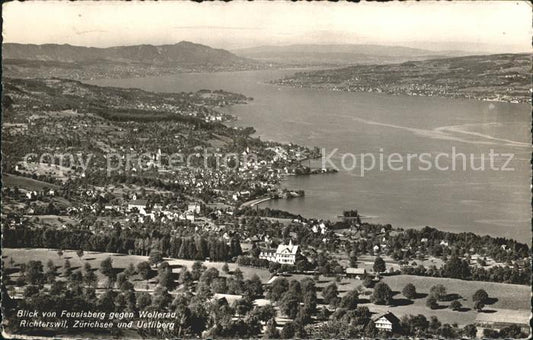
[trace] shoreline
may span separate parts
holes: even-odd
[[[459,96],[447,95],[435,95],[419,94],[404,92],[370,91],[372,90],[352,90],[344,88],[331,88],[327,86],[305,86],[303,85],[299,86],[291,84],[286,84],[273,82],[271,85],[279,86],[287,88],[301,89],[302,88],[309,89],[313,89],[333,92],[356,93],[362,93],[382,95],[397,96],[417,97],[432,98],[438,98],[456,100],[469,100],[492,103],[513,104],[523,104],[532,105],[531,99],[525,100],[515,101],[492,99],[476,97]]]
[[[272,200],[272,198],[270,197],[261,197],[263,198],[258,198],[248,201],[245,202],[240,205],[239,208],[248,207],[253,207],[262,203]]]
[[[254,207],[266,202],[273,200],[273,198],[260,197],[243,203],[238,207]],[[435,96],[424,96],[426,97],[430,97],[454,100],[477,101],[481,101],[483,100],[472,98],[462,98]],[[369,92],[361,92],[376,95],[399,96],[415,97],[411,95],[402,93],[396,94]],[[314,89],[320,91],[330,91],[334,92],[336,91],[321,87],[304,87],[310,89]],[[262,139],[261,140],[284,144],[289,142],[280,141],[270,138]],[[403,226],[401,228],[411,228],[418,229],[424,226],[422,225],[417,226],[413,225]],[[235,128],[235,125],[231,121],[222,123],[226,126]],[[296,176],[286,175],[279,184],[288,179]],[[218,108],[217,111],[228,114],[228,110]],[[272,86],[281,85],[272,83],[265,82],[266,85]],[[479,232],[473,232],[476,234],[481,236],[487,234]],[[308,158],[300,160],[300,164],[306,162]],[[241,118],[233,114],[232,115],[237,121]],[[284,87],[293,88],[296,86],[282,85]],[[250,72],[248,71],[235,71],[227,73],[244,72]],[[106,85],[98,85],[90,83],[88,84],[107,87]],[[257,132],[251,135],[258,138]],[[388,221],[388,223],[395,225],[394,221]],[[439,230],[447,231],[447,229],[439,228]],[[306,217],[313,218],[317,216],[308,216]],[[159,93],[164,93],[166,92],[152,91]],[[520,103],[516,105],[526,104],[528,103]],[[237,105],[247,105],[245,104],[234,104]],[[293,213],[289,210],[285,210],[288,212]],[[507,236],[499,236],[502,237],[509,237]],[[348,92],[347,90],[342,92]],[[507,103],[506,101],[501,103]]]

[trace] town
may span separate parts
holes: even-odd
[[[228,92],[204,90],[194,93],[160,94],[130,89],[104,88],[69,80],[4,79],[4,122],[2,127],[3,267],[4,325],[10,333],[32,335],[32,327],[22,327],[16,318],[18,310],[85,312],[155,312],[176,314],[171,327],[141,327],[92,330],[97,334],[151,337],[194,337],[337,338],[403,336],[458,338],[491,337],[515,338],[528,336],[531,263],[529,246],[513,240],[472,234],[443,232],[430,227],[406,230],[365,221],[357,210],[343,212],[338,220],[330,221],[261,207],[262,201],[276,199],[299,199],[306,194],[297,188],[284,188],[284,176],[326,176],[332,169],[312,169],[304,162],[318,156],[318,149],[266,141],[253,137],[253,128],[231,128],[232,116],[218,112],[220,107],[248,102],[254,99]],[[160,156],[175,154],[192,155],[190,164],[174,166]],[[116,164],[128,157],[135,159],[147,153],[146,162],[121,167]],[[232,162],[218,163],[217,156],[238,155]],[[68,335],[68,331],[49,327],[50,335]],[[90,163],[73,161],[65,153],[86,160],[92,155]],[[56,318],[38,314],[37,319],[49,323]],[[99,320],[90,317],[82,321],[90,323]],[[134,316],[134,324],[145,322]],[[115,155],[114,164],[107,157]]]
[[[529,54],[500,54],[495,55],[469,56],[465,57],[436,59],[424,61],[410,61],[399,64],[387,65],[361,65],[316,71],[299,72],[292,76],[274,81],[275,84],[296,87],[312,87],[321,88],[337,91],[383,93],[397,95],[420,96],[430,96],[475,99],[486,101],[517,103],[531,103],[531,92],[529,84]]]

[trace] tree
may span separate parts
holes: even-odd
[[[77,256],[81,259],[82,256],[83,258],[84,253],[83,248],[82,250],[81,248],[76,251]]]
[[[453,300],[455,301],[452,301],[449,307],[451,309],[455,311],[457,311],[461,310],[462,306],[461,302],[457,300]]]
[[[488,328],[484,328],[486,329],[483,329],[483,338],[490,339],[495,339],[500,338],[500,335],[498,331],[493,329]]]
[[[179,281],[182,284],[186,287],[188,287],[193,281],[192,274],[188,271],[187,267],[183,267],[180,272]]]
[[[204,282],[200,281],[197,286],[196,289],[196,297],[202,301],[206,300],[212,297],[213,294],[209,285],[208,285]]]
[[[136,272],[135,267],[133,263],[130,263],[126,269],[125,269],[123,273],[128,277],[130,277],[136,274]]]
[[[35,285],[29,285],[27,286],[26,286],[23,293],[24,297],[28,298],[36,295],[39,294],[39,288]]]
[[[297,325],[299,325],[303,326],[309,324],[312,320],[312,314],[313,314],[309,307],[305,306],[300,306],[298,312],[294,321]]]
[[[350,252],[349,257],[350,266],[356,268],[357,266],[357,262],[358,258],[357,255],[357,251],[355,249]]]
[[[440,301],[444,299],[446,297],[447,293],[446,289],[442,284],[438,284],[436,285],[431,287],[430,290],[430,294],[438,300]]]
[[[29,284],[33,285],[37,285],[43,283],[44,279],[43,269],[43,265],[41,261],[36,261],[32,260],[28,262],[27,267],[25,272],[26,280],[27,278]]]
[[[483,303],[486,303],[489,297],[488,293],[483,289],[479,289],[473,294],[472,298],[473,302],[475,302],[479,301]]]
[[[119,288],[127,281],[127,277],[126,274],[122,273],[119,273],[117,276],[117,278],[116,283]]]
[[[162,262],[160,266],[158,272],[158,284],[163,287],[167,288],[168,290],[172,290],[174,287],[174,281],[172,275],[172,270],[171,268],[168,264],[168,262]]]
[[[276,317],[276,311],[272,305],[270,304],[266,304],[268,305],[260,306],[256,306],[253,311],[252,313],[261,321],[265,322]]]
[[[311,312],[314,313],[316,312],[317,303],[317,299],[316,290],[314,289],[305,289],[304,292],[303,301],[305,306],[310,309]]]
[[[472,299],[474,303],[474,308],[479,311],[481,311],[484,307],[489,297],[487,292],[482,289],[478,289],[473,295]]]
[[[149,306],[152,304],[152,299],[150,294],[145,292],[143,292],[139,294],[137,298],[137,308],[140,310],[144,310]]]
[[[463,329],[463,334],[468,337],[471,338],[475,338],[477,334],[477,327],[473,324],[467,324]]]
[[[414,316],[413,315],[409,317],[409,321],[408,322],[411,335],[412,334],[418,335],[423,334],[427,331],[428,328],[430,323],[424,315],[420,314]]]
[[[150,264],[154,266],[156,266],[161,262],[163,261],[163,257],[160,251],[156,249],[152,249],[150,252],[149,259]]]
[[[434,295],[430,295],[426,300],[426,306],[432,309],[438,308],[437,298]]]
[[[342,297],[340,304],[340,308],[345,308],[351,310],[357,308],[358,298],[358,291],[356,290],[351,290],[353,291],[349,291],[346,295]]]
[[[375,328],[375,324],[371,319],[366,325],[364,328],[364,333],[366,337],[370,338],[374,338],[376,337],[378,332],[376,326]]]
[[[154,294],[152,300],[152,306],[159,310],[163,310],[169,306],[172,301],[172,297],[168,292],[167,287],[157,286],[155,290],[154,289]]]
[[[279,263],[275,262],[270,262],[269,265],[269,269],[268,267],[269,272],[273,274],[273,273],[277,273],[281,266]]]
[[[269,339],[279,339],[280,335],[280,334],[276,326],[276,322],[274,318],[271,318],[267,323],[264,335],[264,338]]]
[[[229,267],[227,263],[224,263],[223,268],[222,266],[222,271],[227,274],[228,272],[229,274]]]
[[[147,281],[149,279],[151,271],[151,267],[149,263],[145,261],[144,262],[140,262],[137,266],[137,271],[141,277],[143,279]]]
[[[85,274],[83,277],[83,281],[87,286],[95,288],[97,287],[97,284],[98,280],[96,275],[91,268],[87,268]]]
[[[444,324],[439,330],[439,333],[441,337],[448,338],[456,339],[457,337],[457,333],[456,331],[457,329],[448,324]]]
[[[525,338],[526,336],[518,325],[514,324],[506,327],[504,327],[500,330],[499,335],[501,338],[508,339],[512,339]]]
[[[63,270],[64,268],[64,275],[65,277],[69,277],[72,272],[72,270],[70,262],[67,258],[64,263]]]
[[[289,284],[289,292],[293,295],[299,300],[297,301],[302,301],[303,296],[302,295],[302,289],[299,281],[297,280],[291,280]]]
[[[99,309],[106,312],[110,312],[115,311],[115,301],[117,293],[115,291],[111,290],[107,290],[99,297],[98,302]]]
[[[212,283],[211,284],[211,290],[215,293],[225,294],[228,293],[228,289],[226,281],[227,281],[226,277],[219,277],[215,279],[214,279]]]
[[[278,278],[272,283],[269,292],[268,290],[267,298],[273,301],[280,301],[283,296],[288,289],[289,288],[289,284],[286,278]]]
[[[288,322],[290,323],[286,323],[282,329],[281,334],[280,334],[283,339],[290,339],[294,337],[295,333],[295,328],[292,322]]]
[[[470,267],[467,261],[461,259],[456,256],[454,256],[448,260],[443,267],[443,276],[446,277],[464,279],[469,279],[471,276],[471,272]]]
[[[297,317],[296,316],[298,312],[300,303],[299,302],[298,298],[293,292],[289,291],[288,291],[284,296],[281,302],[280,308],[281,312],[289,318],[293,319]]]
[[[403,288],[402,293],[406,298],[411,299],[415,299],[417,295],[416,288],[412,283],[409,283]]]
[[[263,290],[262,283],[260,279],[257,274],[254,274],[250,280],[246,280],[245,285],[245,295],[246,295],[253,299],[261,297],[263,294]]]
[[[338,302],[338,289],[336,284],[335,283],[331,283],[331,284],[325,287],[323,291],[323,299],[326,304],[330,304],[332,306],[336,306]]]
[[[55,280],[57,275],[56,268],[56,267],[53,261],[51,260],[50,259],[47,263],[47,270],[45,274],[46,280],[49,283],[53,283]]]
[[[253,306],[253,301],[247,298],[243,298],[235,301],[233,307],[235,311],[238,315],[243,316],[247,314],[248,312],[252,310]]]
[[[379,273],[385,272],[386,268],[386,266],[385,261],[379,256],[375,259],[373,267],[374,272]]]
[[[199,280],[209,285],[211,284],[213,280],[219,277],[219,272],[216,268],[212,267],[203,272]]]
[[[368,275],[363,279],[363,283],[362,283],[365,288],[371,288],[374,282],[373,282],[372,278]]]
[[[116,274],[112,265],[112,259],[109,257],[105,258],[100,264],[100,272],[108,278],[108,287],[111,287],[112,283],[116,280]]]
[[[388,305],[392,303],[392,291],[388,285],[383,282],[379,282],[375,285],[374,290],[372,296],[372,301],[376,304],[386,304]]]
[[[205,269],[206,269],[200,261],[195,261],[192,266],[191,271],[191,273],[193,280],[199,280],[200,277]]]
[[[430,317],[429,328],[434,332],[435,332],[441,327],[441,323],[436,316],[432,316]]]

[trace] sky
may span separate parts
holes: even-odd
[[[300,2],[206,2],[202,3],[165,1],[161,2],[84,2],[28,1],[3,4],[3,42],[33,43],[38,44],[55,43],[99,47],[144,44],[172,44],[185,40],[208,45],[217,48],[234,49],[266,45],[313,44],[369,44],[398,45],[439,50],[451,50],[501,52],[531,52],[532,22],[532,9],[528,1],[486,1],[362,3]]]

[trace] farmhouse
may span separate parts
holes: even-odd
[[[346,276],[351,278],[355,278],[359,279],[366,274],[366,269],[362,268],[358,268],[348,267],[345,271]]]
[[[189,204],[188,205],[187,212],[195,213],[196,214],[200,214],[201,210],[201,205],[197,203],[191,203]]]
[[[398,330],[400,322],[400,321],[393,313],[389,312],[387,312],[387,313],[379,315],[378,316],[374,318],[374,322],[377,329],[380,330],[388,332],[392,332]]]
[[[280,244],[276,250],[269,248],[262,249],[262,250],[259,256],[260,259],[265,259],[271,262],[276,262],[282,264],[288,264],[295,265],[297,255],[299,255],[299,246],[291,244],[293,243],[290,240],[289,245],[284,245]]]
[[[147,200],[133,200],[128,203],[128,207],[127,208],[128,212],[131,212],[133,209],[137,209],[142,215],[146,214]]]

